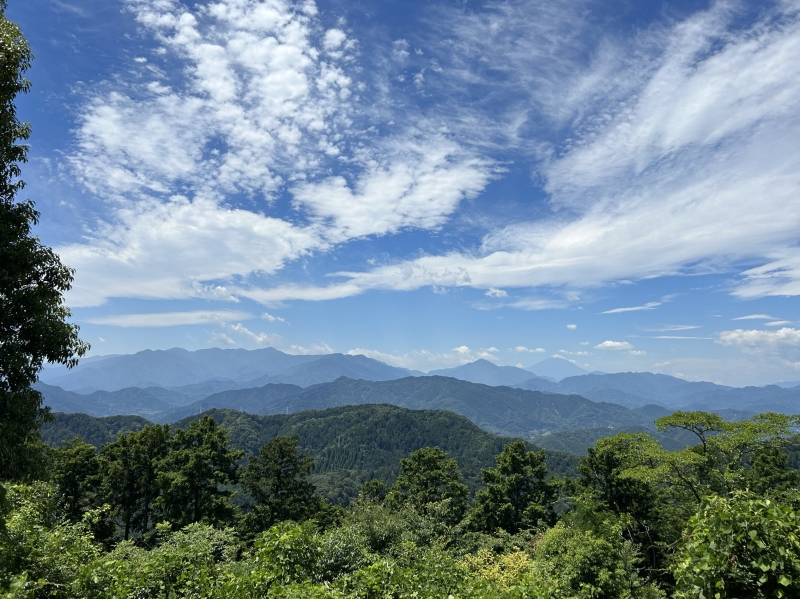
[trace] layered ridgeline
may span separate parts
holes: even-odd
[[[449,410],[462,415],[487,431],[503,435],[527,437],[553,431],[560,431],[578,428],[641,425],[652,425],[653,418],[647,408],[631,409],[609,403],[597,402],[575,395],[568,396],[506,387],[494,387],[446,377],[426,376],[383,381],[356,380],[342,377],[333,382],[314,385],[307,388],[280,384],[270,384],[255,388],[224,391],[188,405],[167,406],[163,400],[156,398],[144,408],[142,394],[150,391],[129,389],[113,392],[96,392],[83,396],[58,389],[40,386],[46,401],[54,411],[79,411],[97,416],[130,413],[135,413],[157,422],[172,422],[212,408],[229,408],[262,415],[288,413],[351,405],[386,403],[411,409]],[[128,408],[129,397],[136,397],[136,410]],[[82,397],[87,400],[79,406]]]
[[[87,393],[99,390],[112,391],[133,387],[144,388],[159,387],[172,390],[192,400],[225,389],[258,387],[270,383],[283,383],[304,386],[333,381],[341,376],[371,380],[389,380],[423,373],[394,367],[362,355],[327,354],[323,355],[291,355],[272,348],[254,350],[214,348],[194,351],[174,348],[167,350],[147,350],[128,355],[101,356],[82,360],[77,368],[69,371],[59,367],[47,368],[40,375],[40,381],[66,390]]]
[[[84,360],[73,372],[51,367],[42,371],[40,387],[53,408],[62,411],[83,411],[95,415],[134,413],[149,417],[200,401],[218,392],[261,387],[267,384],[303,387],[334,381],[340,377],[373,381],[386,381],[425,374],[394,367],[364,356],[335,354],[307,356],[288,355],[273,348],[248,351],[240,349],[214,349],[191,351],[176,348],[171,350],[145,351],[130,355],[96,357]],[[564,358],[551,357],[529,367],[498,366],[486,360],[480,360],[454,368],[432,371],[426,376],[443,376],[491,386],[514,386],[522,389],[567,395],[576,394],[595,401],[613,403],[632,408],[654,404],[670,409],[714,411],[733,419],[768,410],[789,413],[800,412],[800,389],[790,381],[764,387],[732,388],[708,382],[690,382],[667,375],[648,373],[589,373]],[[273,388],[276,393],[288,394],[297,390]],[[64,394],[64,389],[78,395]]]
[[[462,416],[442,410],[410,410],[384,404],[339,407],[320,411],[307,411],[286,415],[259,416],[232,410],[212,410],[205,413],[228,430],[231,446],[252,455],[277,436],[298,435],[300,449],[315,459],[315,472],[312,478],[322,494],[333,502],[346,503],[356,496],[362,483],[377,478],[391,485],[399,472],[400,460],[421,447],[438,446],[456,459],[467,485],[473,491],[480,486],[480,469],[493,467],[495,457],[511,439],[485,432]],[[83,414],[56,414],[54,421],[45,425],[42,431],[43,440],[54,447],[77,436],[97,447],[114,440],[119,433],[139,430],[150,423],[138,416],[120,416],[96,418]],[[549,472],[560,475],[575,475],[578,457],[565,452],[547,451],[547,463]],[[190,421],[199,419],[201,414],[173,423],[175,428],[185,428]]]

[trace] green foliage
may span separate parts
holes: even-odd
[[[225,430],[207,416],[170,435],[170,428],[155,426],[124,434],[95,454],[94,447],[75,440],[53,452],[53,484],[12,487],[8,529],[0,535],[0,597],[174,598],[354,598],[619,599],[658,599],[675,589],[675,597],[791,597],[800,595],[800,497],[784,446],[794,442],[793,419],[768,414],[734,425],[697,412],[660,422],[699,439],[695,447],[668,452],[646,434],[624,434],[599,440],[581,461],[579,478],[564,486],[572,495],[563,502],[558,524],[546,529],[556,494],[541,452],[531,451],[521,440],[508,443],[482,475],[487,487],[476,495],[476,507],[462,520],[468,497],[456,460],[439,447],[420,448],[400,462],[400,473],[390,490],[379,478],[363,485],[359,498],[346,510],[320,502],[309,479],[314,461],[301,451],[301,436],[279,436],[263,446],[243,471],[245,492],[254,502],[248,529],[224,527],[239,520],[232,497],[242,452],[231,451]],[[95,540],[110,540],[101,525],[115,523],[117,547],[101,547]],[[699,505],[694,492],[711,492]]]
[[[38,432],[50,413],[41,407],[42,395],[32,387],[45,361],[74,366],[90,347],[78,339],[78,326],[67,322],[71,312],[63,303],[63,294],[71,288],[73,271],[63,265],[52,249],[41,244],[31,231],[39,216],[32,201],[16,202],[15,197],[24,186],[19,165],[26,161],[27,146],[19,143],[30,136],[30,126],[18,120],[14,103],[17,95],[28,91],[31,83],[22,76],[30,66],[32,57],[28,44],[17,26],[5,17],[3,2],[0,14],[0,440],[0,480],[20,480],[29,475],[42,455],[38,448]]]
[[[231,529],[218,529],[202,524],[192,524],[177,532],[163,531],[159,546],[151,550],[145,550],[128,541],[121,542],[114,550],[91,563],[84,571],[78,582],[81,596],[93,599],[125,597],[174,599],[196,597],[211,597],[223,590],[225,583],[225,566],[235,560],[240,550],[237,539]]]
[[[31,486],[11,485],[8,490],[8,497],[11,507],[5,530],[0,536],[0,592],[8,590],[6,597],[33,598],[47,597],[66,598],[77,596],[76,585],[83,566],[96,558],[100,554],[98,546],[94,542],[90,527],[86,522],[68,523],[60,520],[58,502],[52,487],[45,483],[36,483]],[[94,514],[88,513],[87,520],[92,518]]]
[[[242,487],[252,497],[253,503],[251,512],[246,515],[245,526],[248,530],[255,531],[266,530],[276,523],[286,520],[304,521],[311,518],[322,509],[322,501],[315,493],[315,488],[306,478],[312,472],[314,465],[313,457],[297,451],[298,436],[277,437],[261,448],[258,455],[251,457],[242,475]]]
[[[772,597],[796,597],[800,595],[800,514],[797,495],[793,504],[777,502],[742,491],[729,498],[713,496],[706,499],[698,512],[689,522],[678,549],[672,569],[677,583],[676,597],[691,597],[701,599],[743,597],[756,599]]]
[[[141,538],[152,530],[155,503],[159,495],[159,468],[162,464],[171,463],[167,459],[170,440],[170,431],[168,426],[153,425],[136,432],[122,434],[114,442],[104,445],[101,450],[99,460],[103,500],[112,507],[112,515],[123,532],[122,536],[126,541],[133,534]]]
[[[463,476],[463,481],[473,494],[481,485],[481,470],[495,465],[494,458],[511,439],[500,437],[482,430],[463,417],[450,412],[429,410],[411,410],[385,405],[361,405],[285,415],[261,416],[229,410],[212,410],[206,413],[228,429],[232,447],[253,454],[277,436],[298,435],[298,450],[315,457],[315,469],[308,479],[317,487],[317,493],[332,503],[345,506],[357,498],[361,485],[375,478],[389,485],[393,484],[399,472],[400,460],[413,451],[426,446],[439,446],[456,459]],[[135,431],[150,423],[136,416],[124,416],[96,418],[80,414],[56,414],[54,422],[45,425],[42,430],[43,439],[52,445],[58,445],[64,440],[77,436],[98,447],[115,439],[118,432]],[[577,474],[578,457],[564,452],[546,451],[547,470],[552,474],[561,476]],[[199,420],[200,415],[175,423],[175,428],[185,428],[189,422]],[[527,444],[528,450],[535,450],[535,446]]]
[[[68,442],[62,447],[51,451],[51,480],[56,484],[57,496],[65,517],[72,522],[80,522],[83,518],[84,513],[94,507],[97,501],[99,478],[99,462],[96,455],[96,448],[76,438]]]
[[[462,519],[467,507],[468,489],[460,480],[460,474],[456,460],[450,457],[439,447],[426,447],[411,453],[409,458],[401,460],[401,472],[386,499],[389,504],[397,506],[408,505],[421,514],[430,514],[436,511],[440,511],[446,524],[454,524]]]
[[[73,413],[69,414],[55,413],[52,420],[43,425],[41,431],[41,438],[43,442],[53,447],[57,447],[78,436],[85,442],[98,447],[116,440],[119,435],[126,432],[136,432],[152,423],[139,416],[112,416],[97,418],[81,413]]]
[[[162,491],[156,503],[164,517],[179,528],[191,523],[202,522],[214,524],[231,522],[235,512],[229,500],[234,492],[229,486],[238,481],[237,461],[243,457],[244,451],[230,449],[226,429],[218,426],[212,418],[205,416],[198,422],[191,422],[186,429],[177,430],[169,442],[169,451],[159,464],[158,483]]]
[[[514,441],[506,446],[496,459],[497,467],[484,470],[482,477],[487,488],[478,492],[475,506],[469,516],[470,524],[473,529],[491,533],[499,529],[513,534],[541,523],[552,524],[555,517],[553,505],[557,496],[557,485],[552,481],[547,480],[547,469],[544,451],[528,452],[523,441]]]
[[[534,596],[543,599],[553,597],[576,599],[592,599],[596,597],[604,597],[626,599],[663,597],[657,588],[641,579],[638,572],[640,557],[634,545],[624,540],[620,526],[605,522],[595,530],[584,530],[576,526],[568,527],[562,522],[547,531],[539,538],[535,549],[531,584]]]

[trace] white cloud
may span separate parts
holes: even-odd
[[[266,312],[262,313],[261,318],[266,320],[270,322],[279,322],[286,323],[286,320],[284,318],[272,315]]]
[[[94,317],[86,319],[86,321],[95,324],[125,327],[164,327],[216,323],[222,323],[231,321],[253,319],[252,315],[242,311],[230,310],[196,310],[194,311],[159,313],[126,314],[109,316]]]
[[[469,139],[499,140],[547,159],[538,168],[554,206],[568,209],[536,222],[523,222],[490,232],[476,251],[423,257],[360,273],[343,273],[360,289],[412,289],[432,285],[508,288],[547,286],[580,288],[617,280],[730,270],[741,259],[768,261],[764,267],[748,270],[737,293],[747,296],[800,293],[800,261],[791,257],[800,230],[800,212],[786,208],[795,205],[800,176],[800,65],[800,15],[786,2],[748,28],[736,23],[741,17],[729,3],[718,3],[669,28],[638,32],[638,45],[587,36],[578,8],[555,5],[546,9],[525,1],[514,6],[492,5],[487,11],[452,17],[453,43],[447,47],[463,54],[448,72],[467,89],[485,89],[492,98],[532,98],[522,114],[509,105],[507,114],[481,113],[481,105],[453,125]],[[570,128],[569,141],[554,147],[534,137],[522,137],[524,126],[540,117]],[[494,82],[481,88],[483,68],[511,73],[509,88]]]
[[[575,330],[577,329],[577,325],[575,324],[570,324],[566,325],[566,328],[570,330]]]
[[[746,299],[752,299],[767,296],[793,296],[800,295],[800,259],[797,252],[797,246],[784,249],[779,249],[773,252],[771,256],[772,260],[764,265],[750,269],[742,273],[742,281],[740,285],[734,292],[736,296]]]
[[[782,326],[787,324],[791,324],[792,321],[784,320],[778,320],[776,321],[775,321],[764,323],[765,326],[775,327],[776,326]]]
[[[501,289],[493,288],[489,288],[485,293],[486,297],[503,298],[508,296],[506,291]]]
[[[123,73],[94,87],[78,115],[75,150],[67,157],[79,182],[100,198],[111,200],[103,223],[91,226],[84,240],[57,249],[78,274],[69,302],[75,306],[99,305],[111,297],[178,298],[214,296],[234,278],[243,292],[286,299],[321,299],[358,293],[363,289],[350,284],[331,291],[261,288],[256,279],[284,268],[287,263],[356,237],[390,234],[412,227],[440,228],[463,199],[475,197],[495,175],[493,162],[459,145],[445,129],[412,110],[390,134],[379,136],[369,129],[393,121],[393,108],[376,97],[364,98],[363,66],[358,64],[357,43],[339,28],[323,30],[313,1],[298,8],[283,1],[231,0],[188,6],[172,0],[126,0],[143,33],[159,42],[161,50],[133,79]],[[293,194],[294,215],[271,216],[274,197],[285,190]],[[238,206],[231,198],[250,198]]]
[[[408,58],[409,54],[408,50],[409,44],[405,39],[398,39],[393,42],[393,46],[392,55],[395,60],[402,61]]]
[[[778,356],[791,360],[800,360],[800,329],[785,327],[775,331],[748,330],[738,329],[731,331],[722,331],[719,335],[718,343],[723,345],[737,347],[746,353],[753,354],[765,354]]]
[[[633,345],[628,342],[624,342],[607,340],[595,346],[595,349],[608,350],[633,350]]]
[[[282,350],[287,353],[299,355],[321,355],[334,353],[334,350],[326,343],[320,342],[313,344],[308,348],[303,346],[294,344],[289,346],[289,348]]]
[[[749,315],[743,316],[731,319],[735,321],[742,320],[775,320],[775,317],[765,314],[751,314]]]
[[[347,353],[351,355],[363,355],[383,362],[393,366],[419,370],[426,372],[432,370],[457,366],[469,363],[479,359],[485,359],[496,362],[498,358],[489,352],[498,350],[492,347],[487,350],[473,351],[467,346],[459,346],[448,352],[437,353],[424,349],[414,350],[401,354],[387,353],[376,350],[360,348],[351,349]]]
[[[617,308],[605,311],[600,314],[611,314],[628,312],[632,311],[653,310],[660,306],[662,302],[649,302],[645,304],[638,306]]]
[[[285,221],[256,214],[246,210],[226,208],[209,199],[197,198],[193,201],[175,195],[169,202],[143,201],[125,206],[117,211],[118,223],[103,225],[88,243],[76,243],[56,248],[62,260],[77,271],[74,285],[67,298],[73,307],[100,305],[112,297],[164,298],[171,299],[194,297],[231,300],[236,298],[223,282],[235,275],[277,272],[288,261],[307,254],[321,244],[311,231],[300,229]]]
[[[645,329],[652,332],[663,332],[676,331],[691,330],[695,329],[702,328],[700,325],[666,325],[660,328],[650,329]]]
[[[524,346],[515,346],[514,351],[521,353],[545,353],[545,349],[540,347],[538,348],[530,349]]]
[[[492,178],[491,162],[466,155],[459,146],[446,138],[430,139],[409,137],[390,145],[386,157],[374,156],[351,188],[344,176],[334,176],[321,181],[301,183],[292,188],[295,204],[311,211],[315,222],[326,226],[324,235],[333,242],[376,234],[395,233],[404,228],[416,227],[429,229],[441,226],[464,198],[474,198]]]
[[[214,331],[209,338],[209,342],[216,346],[233,346],[237,345],[236,341],[224,333],[218,331]]]
[[[146,35],[158,42],[165,53],[137,66],[142,73],[97,84],[77,118],[76,149],[68,158],[79,181],[111,206],[102,226],[92,226],[86,240],[56,249],[79,272],[69,302],[75,306],[97,305],[111,297],[174,298],[243,296],[267,303],[338,298],[374,289],[411,290],[426,286],[495,289],[538,287],[569,289],[671,274],[728,271],[743,259],[763,265],[745,271],[734,293],[743,298],[800,294],[800,259],[797,250],[800,211],[794,210],[800,174],[800,17],[792,1],[765,8],[758,21],[747,24],[734,3],[720,2],[685,19],[618,38],[597,29],[582,3],[498,2],[481,9],[438,12],[430,59],[411,56],[405,39],[384,50],[388,71],[417,60],[431,60],[424,87],[438,92],[436,106],[422,111],[386,82],[398,73],[367,73],[357,45],[343,30],[325,28],[312,2],[297,8],[281,1],[229,0],[189,7],[173,0],[129,0],[127,4]],[[550,216],[491,230],[477,247],[387,264],[366,272],[336,272],[347,280],[327,286],[290,284],[262,288],[254,279],[281,270],[291,261],[363,236],[393,234],[409,228],[439,229],[467,198],[475,198],[498,173],[493,157],[498,150],[517,152],[532,161],[555,210]],[[561,299],[521,298],[506,305],[521,309],[551,309],[577,301],[566,295]],[[272,200],[288,190],[294,213],[277,217]],[[162,76],[151,71],[159,60],[182,67]],[[167,199],[178,192],[188,198],[178,207]],[[241,197],[253,199],[247,210],[235,205]],[[464,97],[480,98],[465,106]]]
[[[327,30],[323,38],[323,46],[328,52],[338,50],[344,43],[348,36],[341,30],[336,28]]]
[[[647,352],[643,350],[634,350],[630,351],[627,351],[628,355],[635,356],[642,356],[646,355]]]
[[[257,345],[262,346],[280,347],[282,344],[282,340],[281,335],[264,333],[256,333],[245,327],[240,322],[235,325],[224,325],[225,329],[232,333],[240,336]]]

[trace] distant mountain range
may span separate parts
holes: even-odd
[[[362,355],[333,354],[296,357],[268,347],[255,351],[211,349],[191,352],[181,349],[89,358],[73,371],[46,369],[37,385],[54,411],[81,412],[97,416],[135,414],[160,422],[175,421],[212,408],[229,408],[252,413],[269,414],[356,404],[385,402],[417,409],[453,409],[489,431],[523,436],[570,429],[609,426],[649,426],[656,416],[678,409],[715,411],[729,418],[745,418],[764,410],[800,414],[800,389],[791,388],[792,381],[763,387],[732,388],[707,382],[690,382],[666,375],[649,373],[587,373],[568,360],[554,357],[533,365],[531,370],[480,360],[453,368],[424,373],[393,367]],[[582,374],[555,380],[564,374],[576,370]],[[547,395],[552,411],[542,408]],[[539,392],[534,395],[519,395],[520,391]]]
[[[525,389],[564,394],[577,394],[592,400],[609,402],[632,408],[655,404],[671,409],[716,411],[729,410],[752,414],[769,411],[773,411],[793,414],[800,413],[800,389],[788,389],[774,385],[755,387],[734,388],[707,382],[692,382],[662,374],[628,372],[611,374],[590,374],[567,378],[555,384],[538,378],[526,381],[515,386]]]
[[[323,383],[304,388],[298,386],[271,383],[257,388],[225,390],[190,404],[167,403],[174,395],[155,396],[152,389],[130,388],[112,392],[103,391],[82,395],[41,384],[37,385],[51,409],[58,412],[81,412],[96,416],[108,416],[116,414],[136,414],[158,422],[172,422],[213,408],[229,408],[262,415],[294,413],[307,410],[318,410],[341,406],[386,403],[410,409],[444,409],[463,415],[485,430],[499,434],[528,437],[548,432],[591,427],[640,425],[652,426],[652,417],[647,408],[631,409],[615,404],[592,401],[580,396],[538,392],[503,386],[489,386],[441,376],[424,376],[382,381],[356,380],[342,377],[331,383]]]
[[[147,350],[129,355],[117,355],[84,360],[75,369],[68,371],[62,368],[47,368],[39,375],[42,382],[72,391],[90,392],[98,390],[113,391],[133,387],[143,388],[154,387],[170,388],[195,386],[194,394],[208,394],[220,390],[220,385],[236,388],[258,387],[268,383],[283,383],[304,386],[333,381],[341,376],[371,380],[390,380],[423,373],[394,367],[362,355],[327,354],[323,355],[291,355],[272,348],[253,350],[215,348],[195,351],[174,348],[167,350]]]

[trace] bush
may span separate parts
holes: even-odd
[[[599,597],[619,599],[639,599],[663,597],[663,593],[639,577],[637,566],[640,559],[635,546],[623,540],[619,526],[606,523],[599,531],[583,530],[577,527],[568,527],[561,522],[541,535],[534,551],[534,563],[532,573],[532,589],[534,596],[549,599],[555,597],[566,599],[593,599]]]
[[[738,493],[731,498],[715,497],[707,498],[696,515],[690,520],[679,548],[672,569],[677,585],[676,597],[691,597],[701,599],[723,599],[729,597],[765,598],[770,597],[800,597],[800,515],[796,506],[758,497],[749,493]]]
[[[36,483],[30,486],[12,485],[6,488],[10,510],[4,531],[0,532],[0,590],[5,589],[8,593],[5,597],[75,597],[75,582],[85,564],[92,562],[101,552],[94,542],[88,521],[75,524],[61,521],[53,487],[46,483]],[[91,518],[97,515],[90,511],[85,517]]]

